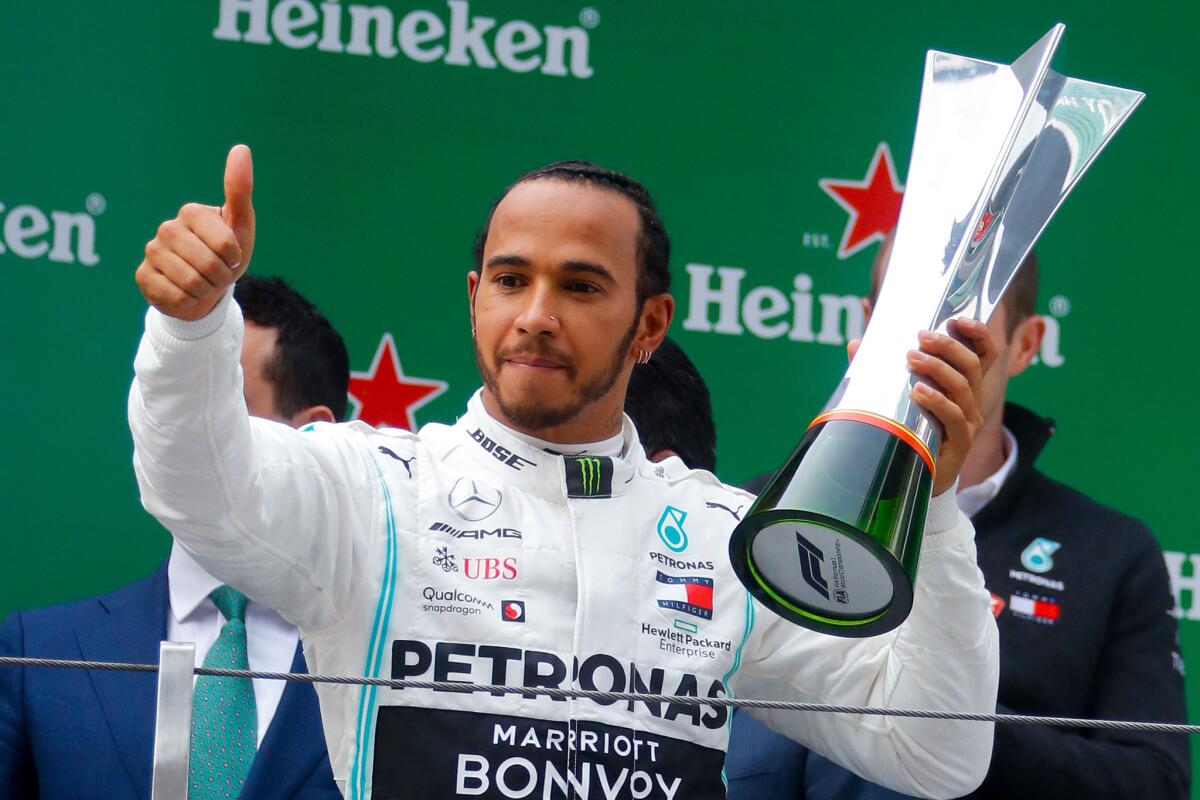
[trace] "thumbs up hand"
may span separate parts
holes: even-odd
[[[169,316],[183,320],[196,320],[205,316],[216,306],[230,285],[245,272],[253,252],[255,233],[255,218],[252,203],[253,173],[250,149],[244,145],[237,145],[229,152],[224,176],[225,204],[219,207],[190,203],[181,208],[176,218],[161,223],[155,237],[145,246],[145,258],[136,271],[135,280],[147,302]]]

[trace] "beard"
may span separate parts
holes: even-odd
[[[636,333],[641,315],[639,311],[631,325],[613,352],[605,369],[599,374],[574,387],[570,396],[560,404],[554,405],[526,398],[511,398],[504,395],[501,390],[498,375],[505,359],[520,354],[549,358],[563,364],[568,379],[574,383],[578,371],[574,362],[540,338],[532,338],[506,350],[497,353],[493,364],[489,364],[475,340],[474,349],[476,363],[485,386],[506,418],[517,427],[525,431],[537,431],[558,426],[572,420],[582,411],[609,393],[619,378],[624,367],[629,348]]]

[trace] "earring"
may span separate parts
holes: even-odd
[[[652,351],[647,349],[641,349],[638,356],[637,363],[643,365],[648,364],[650,360],[652,355]]]

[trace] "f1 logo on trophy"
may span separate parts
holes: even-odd
[[[829,402],[731,536],[730,553],[735,572],[753,595],[779,615],[807,628],[835,635],[857,637],[881,634],[898,626],[910,612],[940,433],[937,423],[910,398],[914,382],[905,358],[921,329],[945,332],[950,319],[969,316],[987,322],[1018,267],[1064,199],[1143,98],[1143,93],[1062,76],[1049,68],[1065,27],[1059,23],[1010,66],[936,51],[927,54],[910,169],[885,281],[859,350]]]

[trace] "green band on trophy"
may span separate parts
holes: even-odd
[[[838,418],[812,427],[734,532],[730,552],[736,574],[757,598],[785,618],[809,628],[844,636],[864,636],[888,630],[909,612],[932,475],[920,453],[902,439],[875,425]]]

